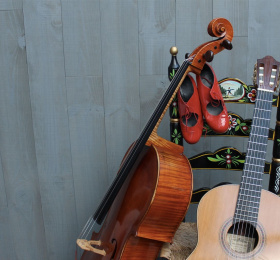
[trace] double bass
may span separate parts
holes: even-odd
[[[94,214],[89,219],[77,240],[77,244],[83,251],[80,260],[91,260],[120,259],[125,260],[156,259],[163,243],[172,241],[175,232],[186,214],[192,196],[192,170],[188,160],[183,153],[183,147],[166,140],[157,135],[158,126],[187,74],[191,72],[199,74],[206,61],[211,61],[216,54],[224,49],[232,49],[231,41],[233,36],[233,30],[229,21],[223,18],[215,18],[208,26],[209,36],[218,37],[218,39],[205,43],[196,48],[185,60],[175,75],[169,86],[137,140],[131,146],[125,155],[118,172],[114,180]]]

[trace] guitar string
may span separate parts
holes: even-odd
[[[244,184],[241,183],[244,183],[242,179],[240,186],[239,191],[239,193],[237,199],[236,210],[233,223],[233,229],[232,234],[230,237],[230,247],[233,251],[238,250],[238,249],[233,250],[232,248],[232,244],[234,240],[235,242],[235,244],[238,243],[236,241],[235,230],[237,225],[237,230],[236,235],[238,235],[239,231],[239,223],[237,218],[239,217],[237,216],[241,214],[239,207],[240,209],[240,204],[241,206],[241,210],[242,210],[244,202],[242,199],[242,192]],[[243,173],[242,177],[243,179],[245,174],[246,176],[246,168],[247,162],[249,157],[248,156],[246,161],[245,162],[245,166],[244,173]],[[250,146],[250,141],[249,144]]]
[[[252,167],[254,179],[253,180],[253,185],[249,183],[249,189],[252,195],[256,195],[257,198],[252,198],[253,202],[257,200],[257,204],[250,202],[253,207],[256,206],[259,208],[260,199],[261,193],[261,188],[257,185],[261,185],[262,181],[261,182],[262,172],[264,167],[262,166],[261,167],[257,166],[255,167]],[[265,130],[261,128],[257,128],[256,131],[257,138],[255,146],[256,148],[251,155],[258,159],[257,150],[258,150],[257,143],[265,143],[265,140],[262,141],[257,139],[262,139],[261,135],[262,131],[265,132]],[[251,247],[249,252],[252,251],[253,246],[254,248],[253,241],[254,233],[255,233],[257,226],[257,220],[256,221],[255,226],[250,223],[249,224],[249,232],[248,237],[252,238],[251,243]],[[259,110],[259,114],[260,114],[256,119],[256,126],[260,126],[263,125],[263,120],[259,118],[265,118],[265,110],[260,110],[263,108],[258,108]],[[262,97],[258,99],[258,103],[262,102],[261,104],[263,105],[264,109],[266,109],[267,103],[267,96],[264,100]],[[253,213],[253,218],[256,213],[256,220],[258,215],[259,214],[254,212],[254,210],[251,206]],[[250,240],[248,238],[247,243],[247,249],[249,245],[248,245]],[[256,160],[256,165],[259,165],[258,164],[260,160]],[[256,191],[253,190],[254,185],[255,184],[256,186],[254,187],[256,187]],[[246,223],[245,232],[247,231],[247,221]],[[267,92],[264,92],[263,95],[266,96]],[[263,158],[261,159],[265,159],[265,154],[263,154]],[[258,90],[261,94],[263,91]],[[263,166],[264,162],[261,162]],[[260,136],[257,135],[260,134]]]
[[[252,145],[252,149],[251,156],[247,162],[246,169],[249,175],[253,178],[251,182],[247,183],[247,179],[244,188],[244,192],[246,195],[246,190],[248,190],[245,199],[249,201],[246,203],[246,207],[248,214],[248,219],[242,222],[241,227],[241,231],[243,231],[245,237],[248,236],[249,238],[254,235],[254,214],[255,214],[254,209],[255,204],[258,191],[253,188],[258,186],[259,181],[260,167],[257,166],[259,159],[256,152],[262,143],[259,139],[261,139],[259,135],[263,129],[257,127],[262,125],[262,121],[263,120],[259,119],[263,117],[263,106],[266,104],[262,101],[264,100],[262,96],[266,93],[259,90],[259,96],[257,99],[257,105],[254,117],[253,128],[254,126],[254,131],[252,131],[252,137],[250,141]],[[247,239],[247,251],[249,250],[248,247],[251,240]],[[258,159],[252,159],[257,157]],[[238,225],[240,227],[240,221]],[[250,234],[246,234],[247,231]],[[243,227],[245,223],[245,228]],[[247,229],[249,225],[249,230]],[[245,241],[246,244],[246,238]],[[255,160],[255,164],[254,161]]]
[[[236,209],[234,217],[233,225],[233,229],[232,234],[230,237],[230,250],[231,248],[233,252],[234,251],[238,250],[237,245],[237,240],[236,236],[238,236],[239,232],[240,225],[240,221],[238,221],[238,216],[240,216],[239,219],[240,220],[242,216],[242,210],[244,206],[244,201],[247,208],[247,200],[242,199],[243,196],[244,198],[246,194],[242,195],[243,189],[244,188],[246,188],[245,183],[245,176],[248,175],[247,169],[246,169],[248,164],[246,164],[250,161],[250,157],[246,157],[245,163],[244,166],[244,171],[243,171],[241,183],[239,189],[239,193],[237,199]],[[248,149],[252,143],[251,144],[251,140],[253,136],[250,136],[248,143]],[[235,242],[235,250],[232,249],[232,244],[234,240]],[[254,111],[254,116],[256,116],[257,108],[255,108]],[[230,254],[234,257],[236,257],[236,254],[232,253]],[[241,228],[243,228],[243,221],[242,224]],[[251,130],[256,130],[253,128],[251,128]],[[235,232],[236,227],[237,225],[237,229]],[[241,204],[241,208],[240,210],[240,206]],[[251,122],[254,123],[254,121]]]
[[[254,175],[255,186],[251,187],[251,191],[253,199],[252,207],[253,215],[253,217],[256,219],[252,222],[256,225],[250,225],[248,237],[249,237],[253,240],[254,236],[256,231],[257,232],[258,214],[260,202],[262,187],[263,174],[265,165],[265,159],[267,147],[269,126],[270,125],[270,121],[272,106],[272,99],[273,93],[266,91],[261,91],[266,98],[261,97],[259,101],[263,105],[259,109],[260,116],[257,117],[256,124],[258,127],[256,133],[258,141],[257,139],[255,146],[257,146],[257,143],[264,145],[262,153],[260,155],[258,147],[254,150],[253,157],[257,159],[252,159],[252,161],[257,160],[255,169],[253,177]],[[251,243],[252,247],[250,251],[254,250],[254,244]],[[265,127],[260,128],[263,124]],[[256,191],[252,188],[256,187]],[[248,244],[250,242],[248,239]],[[247,231],[247,226],[246,229]]]
[[[254,160],[260,161],[260,159],[265,159],[260,157],[260,152],[256,147],[265,142],[265,139],[263,143],[258,139],[266,138],[267,140],[267,135],[264,135],[262,131],[267,131],[269,128],[258,127],[262,124],[257,121],[264,121],[260,118],[263,118],[266,112],[270,112],[267,109],[267,101],[263,99],[262,95],[266,95],[267,91],[259,91],[257,99],[257,106],[254,112],[254,121],[252,127],[254,127],[254,131],[252,134],[258,136],[256,137],[252,136],[248,142],[248,149],[253,151],[250,157],[247,158],[245,162],[246,162],[244,172],[242,179],[243,184],[240,192],[244,192],[243,200],[245,197],[245,201],[241,200],[237,206],[239,207],[236,211],[240,216],[244,207],[245,207],[249,213],[253,213],[253,215],[247,217],[250,218],[254,218],[254,214],[257,214],[254,211],[255,207],[254,205],[255,201],[255,197],[260,197],[261,196],[255,196],[257,192],[260,194],[261,189],[260,187],[262,180],[259,175],[263,173],[264,162],[262,166],[258,166],[258,164],[253,164]],[[250,225],[249,233],[248,237],[254,236],[254,226]],[[253,174],[248,170],[249,165],[254,166],[254,167]],[[245,182],[245,178],[252,178],[253,182],[247,184],[247,179]],[[249,221],[245,221],[245,229],[247,232],[247,225],[250,224]],[[237,235],[239,232],[240,220],[237,225]],[[244,230],[244,220],[241,225],[241,230]],[[249,186],[253,186],[257,187],[257,191],[256,191]],[[249,189],[249,193],[245,191]],[[261,151],[262,154],[265,151]],[[243,199],[240,197],[237,199]],[[233,233],[234,235],[235,231],[234,229]],[[239,208],[241,204],[241,209]],[[249,240],[246,241],[249,243]],[[255,223],[253,221],[250,222]],[[247,209],[252,208],[249,210]],[[250,198],[251,196],[251,202]]]
[[[237,244],[237,237],[239,233],[240,221],[239,221],[241,219],[242,215],[242,212],[244,201],[246,205],[247,203],[245,199],[244,200],[246,194],[242,195],[243,189],[245,185],[244,178],[248,173],[246,171],[246,167],[248,162],[250,158],[246,156],[246,158],[243,171],[241,183],[239,189],[239,193],[237,199],[236,208],[233,221],[233,229],[232,234],[230,237],[230,249],[233,251],[238,251]],[[233,241],[235,242],[235,245],[234,250],[232,246]],[[231,252],[231,255],[234,257],[237,255]],[[248,142],[248,148],[250,145],[250,138]],[[235,233],[236,225],[237,227],[236,235]],[[256,107],[254,110],[254,114],[256,111]],[[238,215],[239,217],[240,215],[239,220],[238,219]],[[241,208],[240,210],[240,206],[241,204]],[[243,227],[243,223],[242,221],[242,225]],[[251,138],[253,137],[251,136],[250,136]],[[252,131],[251,132],[253,135]]]
[[[273,92],[269,92],[265,91],[264,95],[267,97],[264,100],[264,109],[262,117],[265,118],[263,121],[265,120],[264,124],[266,127],[262,129],[261,128],[262,133],[262,137],[259,137],[259,139],[263,139],[263,143],[265,144],[263,156],[263,161],[259,171],[259,177],[257,180],[259,197],[258,198],[258,208],[257,210],[259,211],[260,200],[261,196],[262,185],[263,175],[265,164],[265,157],[267,149],[268,138],[270,122],[271,118],[272,104]],[[252,236],[254,236],[254,232],[257,232],[257,218],[256,220],[256,227],[252,232]],[[261,125],[260,121],[258,125]],[[257,211],[257,215],[258,217],[258,213]],[[261,119],[258,120],[261,121]]]
[[[260,141],[259,132],[261,123],[259,122],[262,117],[263,106],[266,104],[263,101],[263,94],[266,94],[262,91],[259,91],[257,100],[256,104],[256,108],[254,111],[254,117],[251,134],[249,142],[247,146],[252,148],[251,157],[246,157],[245,172],[244,177],[247,177],[246,180],[243,180],[243,184],[241,188],[241,194],[244,193],[243,196],[240,196],[241,202],[241,207],[239,215],[243,216],[242,222],[238,221],[237,224],[237,235],[240,234],[239,228],[241,231],[241,236],[244,232],[244,236],[246,236],[246,232],[248,232],[248,225],[249,227],[249,232],[253,234],[251,230],[254,225],[254,212],[251,212],[252,205],[255,205],[256,200],[255,195],[257,194],[253,187],[258,187],[256,186],[259,182],[259,172],[260,170],[253,158],[257,158],[256,152],[262,143]],[[247,216],[241,213],[246,209]],[[248,248],[249,239],[247,239],[247,246]],[[251,178],[251,180],[248,184],[248,178]],[[246,245],[246,241],[245,237],[243,241]],[[252,236],[249,233],[249,235],[248,237]]]
[[[175,79],[179,78],[183,76],[185,72],[188,67],[184,68],[184,64],[185,66],[191,64],[189,63],[193,58],[193,56],[186,59],[185,59],[183,63],[180,67],[176,73],[174,78],[173,83],[171,81],[170,85],[167,90],[164,94],[161,100],[161,101],[165,98],[166,98],[170,95],[172,91],[174,92],[173,88],[175,87],[174,85]],[[96,220],[93,220],[92,216],[91,216],[84,227],[79,237],[88,237],[93,227],[96,223]],[[156,115],[152,115],[152,116],[147,124],[148,125],[152,123],[154,119],[152,118],[154,118],[158,121],[160,115],[154,114]],[[166,104],[162,102],[160,102],[158,106],[159,109],[165,108]],[[129,158],[133,157],[133,153],[132,155],[130,154]],[[131,152],[134,152],[135,153],[136,148]],[[161,111],[160,109],[158,113]],[[105,196],[106,197],[108,194],[105,195]],[[170,99],[166,100],[169,101]]]

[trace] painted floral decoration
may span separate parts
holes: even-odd
[[[231,169],[232,167],[232,165],[237,166],[241,163],[243,163],[246,161],[243,159],[239,159],[240,156],[232,156],[232,153],[230,149],[227,149],[224,155],[222,154],[216,154],[215,157],[207,157],[207,158],[209,161],[218,163],[218,165],[225,165],[227,169]]]
[[[174,75],[175,77],[175,72],[176,72],[173,68],[172,71],[171,70],[169,77],[170,75],[170,80],[173,79]]]
[[[178,107],[177,96],[176,94],[172,102],[172,115],[170,116],[174,117],[177,117],[178,113]]]
[[[171,141],[174,142],[175,144],[179,144],[179,142],[182,137],[181,133],[176,129],[174,129],[174,131],[171,136],[172,136],[173,140]]]
[[[242,133],[246,135],[249,135],[251,128],[251,126],[246,124],[246,122],[241,122],[240,119],[237,118],[236,123],[237,121],[237,126],[235,128],[236,133],[239,130],[241,130]]]
[[[255,102],[256,98],[256,93],[257,93],[256,89],[252,89],[251,92],[249,92],[247,96],[250,100],[251,102]]]
[[[235,117],[232,117],[232,115],[228,115],[229,119],[229,126],[228,130],[231,130],[233,128],[234,129],[237,124],[236,119]]]

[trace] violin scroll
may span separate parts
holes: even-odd
[[[209,24],[207,30],[209,35],[213,37],[221,37],[225,36],[225,34],[229,35],[233,35],[233,28],[231,24],[227,19],[223,18],[214,18]]]
[[[223,18],[217,18],[212,20],[209,24],[207,29],[210,36],[214,37],[218,37],[218,39],[204,43],[198,47],[191,53],[189,57],[193,57],[191,67],[192,67],[191,71],[199,75],[205,63],[206,62],[211,62],[216,54],[220,52],[224,49],[232,50],[232,43],[231,43],[233,36],[233,28],[231,24],[227,19]]]

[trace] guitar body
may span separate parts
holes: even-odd
[[[201,200],[198,209],[198,217],[197,221],[198,229],[198,243],[194,251],[187,259],[190,260],[216,260],[237,259],[276,260],[280,258],[280,199],[277,195],[262,189],[260,203],[257,229],[258,237],[258,243],[254,249],[254,250],[248,253],[237,253],[230,248],[226,238],[228,230],[232,224],[235,209],[239,190],[239,185],[223,185],[209,191]]]

